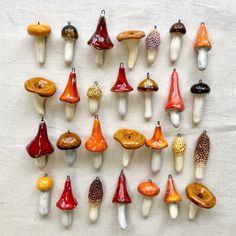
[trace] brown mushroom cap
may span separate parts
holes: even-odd
[[[96,177],[96,178],[91,184],[89,190],[88,198],[89,200],[89,206],[92,207],[99,207],[101,204],[103,196],[103,192],[102,183],[99,178],[100,177]]]
[[[135,130],[129,129],[120,129],[114,134],[113,138],[119,142],[124,148],[129,149],[136,149],[144,145],[146,140],[146,139],[142,134]]]
[[[57,141],[57,145],[58,149],[65,150],[73,149],[78,148],[81,144],[81,140],[80,138],[76,133],[68,131],[69,132],[64,133],[59,137]]]
[[[134,30],[128,30],[130,31],[125,31],[120,33],[117,35],[117,39],[118,41],[122,41],[128,39],[139,39],[144,37],[145,35],[146,34],[142,31]]]
[[[150,76],[148,72],[147,74],[147,78],[140,82],[137,88],[138,91],[141,92],[154,92],[158,91],[159,88],[156,82],[150,78]]]
[[[51,30],[50,26],[46,24],[40,24],[39,22],[36,24],[32,24],[28,25],[27,30],[28,34],[31,35],[39,37],[46,37],[50,34]]]
[[[199,183],[192,183],[188,185],[186,189],[186,195],[188,199],[199,207],[208,209],[214,207],[216,203],[216,198],[212,192],[205,186]]]
[[[35,93],[43,97],[49,97],[53,95],[56,91],[56,85],[51,81],[47,79],[40,77],[35,77],[30,79],[26,81],[25,80],[24,86],[27,91]]]
[[[186,34],[186,29],[184,24],[179,20],[178,22],[174,23],[171,27],[169,31],[171,33],[178,33],[183,35]]]

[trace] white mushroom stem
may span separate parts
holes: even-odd
[[[157,50],[153,50],[147,49],[147,61],[148,65],[150,65],[154,63],[156,59],[157,54]]]
[[[152,205],[152,201],[153,201],[152,197],[145,196],[143,197],[142,206],[142,214],[144,218],[147,218],[150,214]]]
[[[95,61],[98,66],[99,66],[103,65],[104,61],[105,54],[105,50],[99,50],[95,48],[94,47],[94,51]]]
[[[175,128],[178,128],[180,124],[180,116],[179,111],[175,110],[169,110],[169,111],[171,122]]]
[[[74,162],[75,164],[76,158],[76,150],[74,149],[67,149],[69,150],[65,150],[65,155],[69,165],[72,166],[73,166]]]
[[[62,210],[61,216],[61,220],[62,224],[65,228],[67,228],[71,226],[73,220],[72,211],[73,210]]]
[[[39,207],[38,205],[39,214],[42,216],[47,216],[49,214],[50,206],[50,192],[49,190],[47,191],[40,191],[39,200]]]
[[[46,52],[46,38],[44,37],[40,37],[36,36],[35,39],[35,45],[36,55],[37,61],[41,64],[43,64],[45,62]]]
[[[93,153],[94,157],[93,155],[94,165],[95,169],[99,170],[102,166],[103,160],[103,153],[101,152],[95,152]]]
[[[190,220],[194,220],[196,218],[199,208],[199,207],[192,202],[190,200],[189,207],[189,218]]]
[[[200,166],[196,165],[195,168],[195,178],[198,180],[200,180],[204,178],[205,170],[205,165],[198,165]]]
[[[131,69],[135,66],[137,60],[139,48],[139,41],[141,40],[137,39],[127,39],[122,41],[126,44],[128,51],[129,56],[128,61],[128,68]]]
[[[70,103],[66,102],[65,107],[65,115],[68,121],[71,121],[74,117],[76,107],[76,103],[72,104],[74,103]]]
[[[207,66],[208,59],[207,54],[207,48],[205,47],[201,47],[197,49],[198,53],[198,69],[201,70],[205,70]]]
[[[176,219],[178,216],[178,203],[170,203],[169,206],[169,212],[170,216],[172,219]]]
[[[121,229],[125,230],[127,226],[126,217],[126,205],[121,203],[119,203],[117,204],[118,216],[118,221]]]
[[[41,169],[42,169],[46,166],[47,162],[47,155],[37,158],[35,158],[35,166]]]
[[[132,149],[127,149],[123,148],[123,166],[126,167],[128,166],[133,156],[134,150]]]
[[[127,113],[128,100],[128,96],[127,93],[125,93],[119,92],[121,93],[117,93],[118,99],[117,97],[118,101],[118,111],[121,117],[124,117]]]
[[[174,156],[174,160],[175,168],[176,172],[179,173],[183,170],[184,162],[184,156],[182,155],[180,156],[179,154],[178,156]]]
[[[193,106],[193,122],[196,126],[197,125],[201,122],[204,110],[205,104],[205,95],[203,94],[196,94],[194,95]]]
[[[39,115],[44,116],[45,114],[45,107],[46,97],[43,97],[35,93],[33,94],[34,98],[34,104],[35,108]]]
[[[160,170],[162,166],[162,161],[161,150],[158,150],[152,149],[151,164],[151,169],[153,173],[157,173],[156,172],[160,171]]]
[[[144,110],[145,108],[144,117],[147,119],[151,119],[152,117],[153,112],[152,111],[152,92],[145,92],[144,95],[144,103],[145,107]]]
[[[74,54],[74,44],[75,40],[73,39],[69,40],[65,40],[65,44],[64,59],[65,63],[69,64],[73,62]]]
[[[181,34],[177,33],[172,33],[172,38],[170,46],[170,61],[173,63],[177,61],[181,50],[182,41],[182,37]]]
[[[89,210],[89,217],[90,221],[94,223],[95,222],[97,221],[99,214],[99,207],[90,207]]]
[[[100,99],[89,99],[89,111],[91,115],[97,114],[97,112],[99,108]]]

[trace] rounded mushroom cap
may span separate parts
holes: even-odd
[[[129,129],[120,129],[114,134],[113,138],[121,144],[124,148],[129,149],[136,149],[144,145],[146,140],[146,139],[142,134],[135,130]]]
[[[65,150],[73,149],[78,148],[81,144],[81,140],[80,138],[76,133],[68,131],[69,132],[64,133],[59,137],[57,141],[57,145],[58,149]]]
[[[138,185],[138,192],[145,196],[152,197],[153,197],[159,194],[160,190],[160,189],[155,183],[154,184],[150,178],[148,181],[143,182]]]
[[[205,47],[208,50],[210,50],[212,46],[211,45],[210,41],[209,41],[207,32],[206,27],[204,22],[202,22],[199,29],[196,40],[195,39],[194,48],[196,49],[201,47]]]
[[[125,31],[118,34],[117,36],[117,40],[120,41],[121,41],[129,39],[140,39],[144,37],[145,37],[145,33],[143,31],[135,30],[128,30],[130,31]]]
[[[172,150],[176,157],[181,156],[185,153],[186,147],[186,143],[184,139],[181,135],[182,134],[178,134],[176,138],[174,140],[172,146]]]
[[[65,26],[63,28],[61,32],[61,36],[66,40],[76,40],[78,38],[78,34],[77,30],[75,26],[71,25],[71,22],[67,22],[69,23]]]
[[[88,198],[89,202],[89,206],[92,207],[99,207],[101,204],[103,196],[103,191],[102,182],[101,182],[99,177],[95,177],[97,178],[91,183],[89,190]]]
[[[50,190],[53,186],[53,181],[46,173],[45,175],[41,177],[37,180],[37,184],[36,185],[38,190],[45,191],[46,191]]]
[[[169,174],[168,179],[167,186],[165,195],[164,200],[167,203],[177,203],[181,201],[182,201],[182,199],[180,195],[177,191],[175,186],[174,181],[171,174],[170,176]]]
[[[199,83],[195,84],[191,87],[191,93],[196,94],[206,94],[210,93],[210,88],[207,84],[203,83],[202,84],[202,80],[199,80]]]
[[[27,30],[28,34],[31,35],[39,37],[46,37],[50,34],[51,30],[50,26],[46,24],[40,24],[39,22],[36,24],[32,24],[28,25]]]
[[[208,209],[214,207],[216,203],[216,198],[212,192],[205,186],[203,184],[197,183],[192,183],[188,185],[186,189],[186,195],[189,200],[199,207]]]
[[[98,83],[96,80],[93,85],[89,87],[87,91],[87,95],[89,99],[97,100],[101,98],[102,94],[102,90],[101,89],[98,85]]]
[[[38,94],[40,96],[45,97],[49,97],[53,95],[56,91],[56,85],[51,81],[47,79],[40,77],[35,77],[30,79],[26,81],[25,80],[24,86],[27,91]]]
[[[147,34],[146,41],[146,48],[149,50],[157,50],[160,44],[160,34],[156,28],[156,25],[153,30],[152,29],[148,35]]]
[[[158,91],[159,88],[156,82],[150,78],[150,74],[148,72],[147,74],[147,78],[140,82],[137,88],[138,91],[143,93],[147,92],[147,93],[151,92],[155,92]]]
[[[186,34],[186,29],[184,24],[179,20],[178,22],[174,23],[171,27],[169,31],[171,33],[178,33],[183,35]]]

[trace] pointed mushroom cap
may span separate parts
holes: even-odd
[[[175,186],[174,181],[171,174],[170,176],[169,174],[168,179],[167,186],[165,195],[164,200],[167,203],[177,203],[181,201],[182,201],[182,199],[180,195],[177,191]]]
[[[87,93],[88,98],[91,99],[97,100],[101,98],[102,95],[102,91],[100,87],[99,88],[98,83],[96,80],[93,85],[88,88]]]
[[[63,192],[60,198],[56,204],[57,207],[62,210],[71,210],[75,208],[76,208],[77,204],[78,204],[76,199],[74,197],[72,191],[71,185],[71,181],[70,176],[67,176],[67,181],[66,179],[65,184]]]
[[[186,189],[186,195],[189,200],[199,207],[209,209],[215,206],[216,202],[216,198],[212,192],[205,186],[203,184],[197,183],[192,183],[188,185]]]
[[[90,136],[86,142],[85,145],[85,147],[88,151],[93,152],[102,152],[106,150],[108,146],[106,140],[103,135],[100,123],[98,116],[96,115],[94,119],[94,122],[92,132]]]
[[[49,97],[53,95],[56,91],[56,87],[55,83],[47,79],[40,77],[35,77],[30,79],[29,79],[25,81],[24,86],[27,91],[38,94],[40,96],[45,97]]]
[[[168,147],[168,144],[162,132],[161,126],[159,121],[158,121],[153,134],[152,138],[148,140],[147,139],[145,144],[146,146],[156,150],[160,150],[164,148]]]
[[[131,199],[127,191],[126,186],[126,181],[125,176],[123,172],[123,169],[120,174],[118,182],[116,191],[114,196],[113,197],[112,202],[115,203],[127,204],[131,203]]]
[[[51,30],[50,26],[46,24],[41,24],[39,21],[38,23],[34,24],[36,23],[28,25],[27,30],[28,34],[33,36],[42,37],[46,37],[50,34]]]
[[[42,191],[46,191],[50,190],[53,186],[53,182],[52,178],[51,178],[46,174],[43,175],[45,176],[41,176],[37,181],[37,182],[36,186],[38,190]]]
[[[71,25],[71,22],[67,22],[69,23],[65,26],[63,28],[61,32],[61,36],[66,40],[76,40],[78,38],[78,34],[77,30],[75,26]]]
[[[210,88],[207,84],[202,82],[202,80],[199,80],[199,83],[192,85],[191,89],[191,93],[196,94],[205,94],[210,93]]]
[[[159,194],[160,190],[160,189],[155,183],[154,184],[150,178],[148,181],[143,182],[138,185],[138,189],[137,187],[139,193],[145,196],[152,197],[153,197]]]
[[[78,93],[76,82],[76,76],[75,69],[73,68],[71,73],[70,74],[66,87],[63,93],[60,97],[60,100],[64,102],[73,103],[71,104],[78,103],[80,101],[80,97]]]
[[[185,152],[186,148],[186,143],[184,139],[181,135],[182,134],[178,134],[176,138],[174,140],[172,144],[172,150],[176,157],[182,156]]]
[[[138,86],[137,89],[139,92],[143,93],[148,92],[146,93],[150,92],[154,92],[158,91],[159,88],[156,82],[150,78],[150,74],[148,72],[147,74],[147,78],[141,81]]]
[[[101,204],[103,196],[103,191],[102,182],[101,182],[99,177],[95,177],[97,178],[91,183],[89,190],[88,198],[89,202],[89,206],[92,207],[99,207]]]
[[[143,31],[137,30],[128,30],[130,31],[125,31],[118,34],[117,36],[117,40],[120,41],[126,40],[129,39],[140,39],[144,37],[145,37],[145,33]]]
[[[178,33],[183,35],[186,34],[186,29],[184,24],[179,20],[178,22],[174,23],[171,27],[169,31],[171,33]]]
[[[204,22],[202,22],[199,28],[199,30],[194,44],[194,48],[196,49],[201,47],[205,47],[208,50],[210,50],[212,46],[211,45],[210,41],[209,41],[206,27]]]
[[[160,34],[156,28],[156,26],[155,26],[146,37],[146,48],[150,50],[157,50],[160,44]]]
[[[78,148],[81,144],[81,140],[79,136],[75,133],[68,130],[68,132],[64,133],[61,135],[60,136],[57,141],[57,145],[58,149],[65,150],[74,149]]]

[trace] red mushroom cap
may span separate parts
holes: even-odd
[[[67,180],[65,182],[64,189],[62,194],[56,205],[59,209],[64,210],[71,210],[75,208],[76,208],[77,204],[78,204],[76,199],[74,198],[71,187],[71,181],[70,176],[67,176]]]
[[[26,146],[26,149],[29,155],[33,158],[38,158],[47,155],[51,154],[54,150],[53,146],[50,142],[47,133],[47,127],[46,122],[42,119],[39,125],[38,132],[34,139]]]
[[[171,82],[169,93],[168,102],[165,108],[167,110],[176,110],[183,111],[185,109],[183,101],[181,96],[179,87],[178,82],[178,75],[176,71],[176,69],[174,69],[172,73],[172,77]]]
[[[129,84],[126,77],[124,65],[123,63],[120,63],[119,71],[116,83],[115,84],[111,89],[112,92],[129,92],[133,90],[133,88]]]
[[[107,29],[105,17],[105,12],[106,11],[102,10],[97,26],[96,30],[92,36],[87,43],[88,45],[92,46],[97,49],[100,50],[109,49],[113,48],[113,44],[110,39],[108,34]]]
[[[127,191],[126,186],[126,181],[125,176],[123,172],[123,170],[122,170],[120,175],[119,178],[116,191],[114,196],[112,200],[113,203],[118,203],[127,204],[131,203],[131,199]]]

